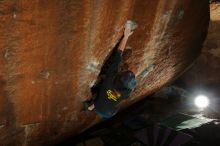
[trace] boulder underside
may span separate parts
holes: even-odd
[[[96,0],[91,1],[59,0],[15,0],[11,1],[5,0],[1,0],[0,3],[0,77],[0,145],[36,146],[53,144],[69,136],[78,134],[101,120],[95,113],[82,112],[82,101],[91,98],[90,89],[96,80],[102,66],[107,57],[123,35],[123,29],[124,25],[127,20],[133,20],[139,25],[129,40],[128,45],[132,48],[133,52],[131,57],[128,61],[129,68],[137,75],[138,85],[128,101],[122,103],[122,107],[126,107],[159,89],[162,86],[168,83],[174,79],[187,68],[200,53],[201,47],[206,35],[209,21],[209,9],[208,0],[172,0],[168,1],[160,0],[114,0],[106,0],[102,1]]]

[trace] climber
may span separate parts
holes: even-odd
[[[88,111],[92,111],[95,110],[97,114],[103,118],[109,118],[113,116],[117,113],[118,109],[118,104],[123,100],[128,98],[131,92],[132,92],[136,85],[136,81],[135,76],[133,72],[129,70],[125,71],[119,73],[119,68],[122,58],[122,54],[125,49],[128,38],[133,34],[133,30],[135,29],[137,25],[132,21],[128,21],[125,25],[124,35],[120,43],[116,52],[114,52],[111,65],[107,68],[107,72],[105,77],[102,82],[98,91],[97,92],[96,96],[92,98],[92,100],[84,102],[84,109]]]

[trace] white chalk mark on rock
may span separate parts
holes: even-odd
[[[5,127],[5,125],[0,125],[0,129]]]
[[[14,11],[13,16],[13,18],[16,19],[17,17],[16,13]]]
[[[99,72],[98,66],[98,62],[94,61],[91,61],[87,67],[88,70],[94,72]]]
[[[152,64],[150,65],[141,72],[140,75],[143,79],[144,78],[152,71],[154,71],[152,70],[156,67],[154,66],[156,65]]]
[[[40,75],[41,74],[43,78],[48,79],[49,79],[50,73],[48,70],[45,70],[41,71]]]
[[[68,109],[68,107],[63,107],[63,111],[69,110]]]

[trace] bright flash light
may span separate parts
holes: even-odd
[[[209,105],[209,101],[208,97],[207,97],[204,95],[200,95],[196,97],[194,101],[194,102],[197,107],[202,109],[207,107]]]

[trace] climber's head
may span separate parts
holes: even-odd
[[[115,84],[116,82],[116,88],[119,90],[133,90],[136,86],[136,81],[134,73],[130,71],[127,71],[120,73],[116,78]]]

